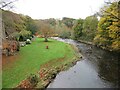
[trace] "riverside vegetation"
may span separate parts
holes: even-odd
[[[81,57],[80,53],[79,55],[75,52],[77,49],[73,48],[73,46],[57,41],[48,38],[54,36],[55,36],[63,38],[69,38],[74,39],[79,41],[88,42],[93,44],[104,49],[106,49],[110,51],[119,52],[120,50],[120,24],[119,26],[120,17],[118,17],[119,12],[120,2],[116,1],[117,2],[108,2],[104,7],[100,9],[100,12],[98,12],[93,15],[89,16],[84,19],[78,18],[80,19],[77,19],[65,17],[61,20],[52,18],[48,19],[40,20],[42,19],[36,20],[32,19],[31,17],[20,14],[13,13],[13,12],[1,9],[1,11],[3,15],[2,20],[3,18],[3,22],[2,28],[3,26],[2,34],[3,32],[2,40],[3,38],[3,43],[7,41],[9,41],[13,39],[17,41],[18,42],[24,42],[28,39],[30,39],[35,36],[35,37],[39,37],[41,38],[36,38],[31,44],[24,47],[20,47],[20,51],[18,53],[17,51],[18,58],[13,60],[15,60],[15,62],[10,63],[5,66],[3,66],[3,88],[8,87],[39,87],[46,87],[51,80],[55,77],[58,72],[65,69],[67,67],[71,66],[77,61],[76,56],[77,56]],[[45,49],[46,46],[50,47],[48,48],[50,49]],[[100,20],[97,19],[98,15],[100,18]],[[15,57],[13,56],[9,56],[9,58],[11,57]]]
[[[76,19],[64,17],[62,20],[52,18],[48,19],[40,20],[35,20],[28,16],[20,15],[22,14],[16,14],[9,11],[2,10],[3,16],[3,25],[5,28],[5,33],[7,37],[13,36],[14,37],[18,39],[16,40],[20,40],[21,36],[25,41],[28,38],[30,38],[30,36],[35,34],[37,35],[41,34],[40,35],[45,37],[47,42],[47,38],[51,36],[57,36],[63,38],[71,38],[77,40],[82,40],[86,41],[91,42],[100,47],[106,49],[110,51],[120,51],[120,32],[119,27],[120,27],[119,23],[120,19],[118,16],[119,12],[119,8],[120,2],[116,2],[108,2],[105,6],[100,9],[100,12],[98,12],[93,15],[89,16],[84,19]],[[97,16],[100,16],[100,20],[98,20]],[[10,21],[12,22],[9,22]]]
[[[51,39],[49,39],[49,42],[44,42],[44,39],[40,38],[36,38],[35,41],[32,42],[32,44],[21,48],[21,49],[18,54],[19,54],[18,57],[20,58],[16,58],[13,63],[8,64],[10,65],[4,66],[3,67],[3,87],[5,88],[9,88],[13,87],[13,88],[17,86],[17,87],[26,88],[32,88],[38,86],[36,87],[42,88],[46,86],[56,75],[56,74],[62,70],[66,69],[74,64],[75,64],[76,61],[80,59],[77,58],[81,57],[81,56],[75,48],[75,47],[68,44]],[[46,49],[46,44],[49,48],[50,49]],[[38,84],[34,84],[38,82]],[[30,77],[29,78],[29,79],[26,78]],[[38,76],[38,80],[37,78]],[[23,80],[25,81],[22,81]]]

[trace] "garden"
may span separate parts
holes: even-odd
[[[3,88],[14,88],[18,86],[18,87],[23,83],[22,81],[27,79],[32,74],[36,75],[39,78],[38,81],[41,80],[40,70],[44,70],[48,71],[52,69],[54,69],[56,71],[58,68],[59,70],[58,72],[65,68],[64,66],[71,65],[68,63],[70,63],[76,60],[77,54],[78,53],[74,51],[73,46],[70,45],[62,42],[51,39],[48,39],[48,42],[44,42],[44,39],[42,38],[35,38],[33,42],[32,40],[32,44],[29,44],[24,47],[21,47],[19,53],[18,51],[17,55],[6,57],[7,59],[6,58],[3,62]],[[41,81],[38,85],[38,87],[42,87],[46,85],[40,85],[42,84]],[[22,88],[26,88],[24,87],[22,86]],[[48,48],[45,47],[48,46]],[[9,59],[12,58],[11,60]],[[52,72],[54,72],[53,70]]]

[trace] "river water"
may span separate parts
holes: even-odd
[[[115,88],[119,87],[118,67],[118,61],[120,58],[119,54],[103,50],[94,46],[85,44],[79,42],[73,41],[75,40],[66,39],[54,38],[54,39],[68,43],[76,45],[79,49],[80,53],[84,56],[83,57],[80,61],[78,61],[76,65],[70,68],[69,70],[60,72],[53,81],[48,87],[49,88]]]

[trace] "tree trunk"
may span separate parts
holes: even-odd
[[[48,40],[46,36],[45,38],[45,42],[48,42]]]

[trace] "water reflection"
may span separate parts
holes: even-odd
[[[82,44],[82,45],[79,46],[79,49],[82,49],[81,53],[83,53],[85,57],[89,58],[86,60],[89,60],[92,64],[93,65],[94,65],[96,70],[98,73],[98,75],[101,79],[102,80],[107,83],[108,82],[113,84],[113,87],[119,87],[119,77],[118,73],[119,74],[118,72],[120,72],[118,68],[119,68],[118,62],[120,58],[119,53],[111,52],[103,50],[94,46]],[[83,47],[80,47],[81,46]]]
[[[101,49],[94,46],[81,43],[77,42],[76,42],[72,40],[66,39],[68,40],[60,39],[58,37],[57,41],[58,40],[69,43],[73,44],[77,46],[84,57],[82,61],[78,62],[74,67],[70,68],[70,70],[59,73],[53,83],[52,83],[47,87],[52,88],[56,88],[54,87],[61,88],[66,88],[64,87],[71,88],[104,88],[104,87],[108,88],[115,87],[119,87],[119,75],[118,75],[120,71],[119,66],[120,63],[118,62],[120,58],[119,53],[109,52]]]
[[[118,56],[117,56],[113,54],[111,56],[110,52],[109,54],[103,54],[101,59],[97,61],[100,62],[98,64],[99,70],[98,68],[99,72],[98,70],[99,76],[100,78],[111,83],[113,83],[114,87],[118,87],[118,79],[119,81],[118,76]]]

